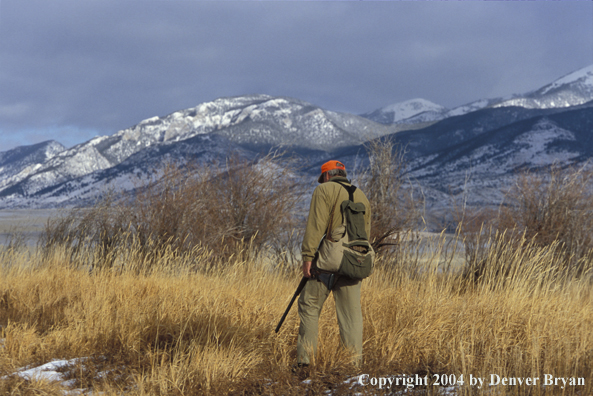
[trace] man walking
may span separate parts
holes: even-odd
[[[360,296],[361,282],[318,267],[316,259],[321,240],[339,241],[345,233],[344,222],[340,207],[341,203],[349,198],[349,193],[346,187],[351,187],[345,167],[341,162],[333,160],[322,165],[321,174],[318,180],[320,184],[313,192],[302,248],[302,265],[303,275],[310,279],[306,284],[298,300],[298,308],[300,323],[297,345],[297,365],[300,367],[310,365],[312,355],[317,352],[318,322],[322,307],[330,292],[333,292],[342,345],[352,353],[354,363],[359,366],[362,361],[362,338],[363,328]],[[366,235],[370,237],[370,225],[371,213],[369,201],[361,190],[357,189],[353,193],[354,201],[365,204],[364,225]],[[331,263],[336,269],[340,263]]]

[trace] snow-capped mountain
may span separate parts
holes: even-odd
[[[513,183],[514,179],[521,170],[527,169],[538,170],[554,164],[585,166],[593,156],[593,141],[591,137],[593,129],[593,102],[584,105],[571,107],[563,111],[554,110],[547,112],[536,110],[539,114],[533,112],[533,117],[525,117],[520,120],[475,136],[447,148],[416,158],[416,164],[412,174],[424,183],[442,192],[466,192],[469,205],[485,205],[499,204],[504,198],[504,193]]]
[[[0,152],[0,189],[12,183],[18,182],[23,179],[28,175],[41,167],[46,162],[65,149],[65,147],[59,143],[54,141],[47,141],[38,144],[18,147],[5,152]]]
[[[473,189],[476,204],[500,202],[502,187],[510,185],[517,169],[542,167],[556,162],[580,164],[593,157],[593,66],[562,78],[534,92],[504,100],[496,99],[479,100],[451,110],[424,100],[417,99],[386,107],[364,117],[325,110],[297,99],[264,95],[253,95],[219,99],[161,117],[154,117],[109,136],[97,137],[67,150],[55,141],[22,147],[0,153],[0,207],[74,205],[89,204],[106,188],[133,189],[132,175],[146,174],[167,162],[208,161],[226,158],[232,151],[250,159],[276,146],[303,158],[305,174],[315,176],[321,164],[332,157],[351,165],[368,163],[363,143],[377,137],[386,137],[405,147],[410,163],[410,176],[420,182],[426,194],[437,205],[442,205],[446,196]],[[472,182],[466,183],[467,173],[473,174]]]
[[[136,189],[140,177],[153,174],[169,163],[183,164],[189,161],[197,161],[203,163],[211,163],[216,160],[221,161],[228,157],[230,153],[235,153],[246,159],[253,159],[258,153],[247,150],[229,141],[224,136],[212,134],[201,134],[185,140],[175,141],[168,144],[158,144],[152,145],[131,155],[123,161],[115,166],[68,179],[50,185],[37,192],[26,197],[27,202],[32,206],[43,206],[84,205],[91,204],[99,197],[110,190],[129,191]],[[23,200],[13,193],[4,198],[0,197],[0,203],[18,204]]]
[[[183,140],[200,134],[217,133],[238,144],[257,145],[288,146],[297,145],[304,148],[317,149],[337,148],[358,144],[368,139],[393,132],[393,128],[384,127],[377,129],[375,124],[361,117],[324,110],[309,103],[295,99],[262,95],[241,96],[243,97],[224,98],[201,104],[194,108],[179,111],[162,118],[156,117],[145,120],[133,127],[119,132],[108,138],[113,143],[104,153],[117,162],[142,148],[157,143],[163,143]]]
[[[447,111],[445,107],[439,105],[424,99],[413,99],[404,102],[392,104],[381,108],[369,113],[363,114],[361,116],[382,124],[410,124],[428,122],[433,122],[442,119]]]
[[[224,98],[201,104],[194,108],[179,111],[163,117],[155,117],[145,120],[134,126],[120,131],[110,136],[97,137],[69,149],[61,151],[45,161],[19,171],[18,175],[8,174],[1,180],[0,197],[28,197],[59,184],[116,166],[135,154],[155,146],[164,146],[187,140],[200,135],[220,135],[228,142],[262,151],[266,147],[281,147],[329,151],[360,144],[372,138],[395,132],[396,127],[379,125],[367,119],[353,115],[327,111],[301,100],[263,95],[251,95],[242,97]]]
[[[588,102],[593,98],[593,65],[592,65],[569,74],[539,89],[528,94],[502,101],[494,105],[494,107],[514,106],[518,106],[526,108],[555,108],[575,106]]]
[[[442,120],[449,117],[458,116],[489,107],[504,107],[517,106],[530,109],[543,109],[567,107],[581,105],[593,99],[593,64],[558,79],[553,82],[526,94],[514,95],[508,98],[502,98],[480,99],[449,110],[439,105],[423,99],[415,99],[390,105],[362,115],[361,116],[383,124],[411,124],[432,122]]]
[[[565,165],[585,165],[593,156],[593,100],[585,104],[564,108],[542,109],[527,109],[519,107],[486,108],[459,116],[451,117],[416,131],[404,131],[388,137],[396,144],[405,149],[409,163],[409,177],[420,184],[428,201],[427,207],[437,208],[451,204],[453,197],[460,194],[467,194],[467,204],[479,206],[500,204],[504,197],[504,192],[513,182],[518,172],[523,169],[540,169],[555,163]],[[359,158],[362,147],[344,149],[339,154],[343,162],[351,164]]]

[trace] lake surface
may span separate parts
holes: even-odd
[[[25,243],[29,246],[35,246],[49,218],[57,217],[60,211],[56,209],[12,209],[10,210],[0,210],[0,245],[7,245],[16,238],[23,238]]]

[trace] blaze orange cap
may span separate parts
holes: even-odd
[[[325,163],[321,166],[321,174],[318,180],[319,183],[322,183],[323,175],[326,172],[336,169],[346,170],[344,164],[340,162],[335,160],[332,160]]]

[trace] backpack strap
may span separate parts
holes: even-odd
[[[332,207],[329,218],[329,221],[326,230],[325,237],[323,238],[333,241],[331,238],[331,232],[333,224],[332,223],[333,218],[334,210],[338,203],[337,199],[336,202]],[[353,202],[353,197],[355,189],[356,191],[356,186],[348,186],[338,181],[332,181],[338,183],[348,191],[349,195],[349,200]],[[342,215],[343,219],[343,226],[346,227],[346,217]]]
[[[331,181],[332,181],[339,184],[346,189],[349,195],[349,200],[353,202],[354,202],[354,193],[357,188],[356,186],[352,185],[348,186],[342,183],[342,182],[330,180]]]

